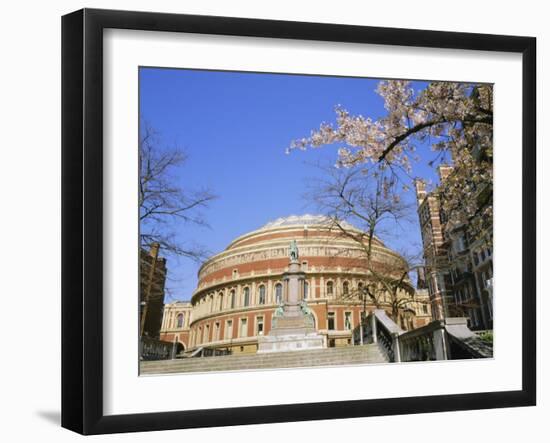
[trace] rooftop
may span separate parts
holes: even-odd
[[[295,226],[297,225],[302,226],[315,225],[320,226],[318,225],[329,227],[333,225],[332,220],[328,217],[323,215],[306,214],[302,215],[291,215],[286,217],[282,217],[269,222],[260,228],[260,230],[269,229],[287,226]],[[348,222],[342,221],[342,226],[348,229],[357,229]]]

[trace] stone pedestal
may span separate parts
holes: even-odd
[[[284,285],[283,304],[273,313],[271,330],[268,336],[259,337],[258,348],[258,353],[296,351],[325,348],[325,341],[323,336],[317,333],[313,315],[309,310],[303,297],[305,276],[298,261],[294,260],[290,262],[288,271],[283,276]]]

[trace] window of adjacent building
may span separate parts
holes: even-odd
[[[183,326],[184,317],[183,313],[179,313],[177,317],[177,328],[182,328]]]
[[[235,307],[235,292],[233,289],[230,293],[230,300],[231,306],[230,304],[231,309],[234,309]]]
[[[219,310],[222,311],[223,309],[223,293],[220,292],[219,295]]]
[[[425,304],[422,305],[423,312],[424,314],[428,314],[428,306]]]
[[[232,271],[232,275],[233,279],[239,278],[238,277],[238,271],[239,270],[235,269]]]
[[[335,316],[334,312],[328,312],[327,322],[328,324],[328,330],[334,330],[335,328]]]
[[[326,285],[326,291],[328,296],[334,295],[333,294],[334,290],[334,286],[332,281],[328,281]]]
[[[264,331],[264,319],[262,316],[258,316],[256,320],[257,324],[257,335],[263,335]]]
[[[197,342],[199,345],[202,341],[202,327],[199,327],[199,329],[197,337]]]
[[[345,312],[344,315],[344,326],[346,330],[351,330],[352,328],[352,324],[351,317],[352,313],[350,312]]]
[[[309,295],[309,284],[306,280],[304,283],[304,299],[307,299]]]
[[[282,284],[278,283],[275,286],[275,299],[277,304],[281,304],[282,302]]]
[[[225,334],[225,338],[227,339],[231,339],[233,334],[233,324],[232,320],[227,320],[226,325]]]
[[[343,295],[348,295],[349,293],[349,284],[346,280],[343,284]]]
[[[248,319],[244,318],[240,320],[240,337],[246,337],[247,335],[247,320]]]
[[[262,285],[259,287],[258,294],[258,303],[262,305],[265,304],[266,300],[266,289],[264,285]]]
[[[244,298],[243,305],[245,306],[249,306],[250,300],[250,289],[247,287],[245,287],[244,290]]]

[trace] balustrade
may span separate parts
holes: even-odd
[[[410,361],[443,360],[455,358],[485,358],[492,357],[492,348],[483,342],[467,327],[465,318],[451,318],[433,321],[426,326],[408,331],[404,331],[382,310],[374,310],[363,323],[354,329],[354,343],[377,343],[391,362]],[[363,333],[363,341],[359,335]]]

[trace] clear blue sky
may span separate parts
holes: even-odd
[[[185,150],[189,157],[181,172],[178,183],[185,188],[209,188],[219,197],[204,211],[211,229],[183,225],[177,228],[181,241],[197,241],[213,253],[221,252],[233,238],[258,228],[277,217],[316,211],[304,198],[304,189],[312,178],[321,176],[319,170],[311,165],[318,162],[333,164],[337,156],[335,146],[284,154],[292,139],[306,136],[323,121],[333,122],[335,118],[334,107],[339,103],[351,112],[376,118],[384,114],[383,101],[375,92],[378,80],[351,78],[148,68],[140,68],[140,117],[159,132],[163,146],[177,146]],[[174,299],[187,300],[196,286],[198,265],[188,260],[170,258],[168,264],[171,291]],[[388,241],[388,246],[401,249],[421,244],[417,220],[392,243]],[[435,180],[434,170],[424,164],[415,166],[415,175]],[[433,158],[427,147],[421,147],[420,154],[423,160]],[[417,89],[425,86],[421,83],[415,83]],[[415,198],[411,190],[406,198]]]

